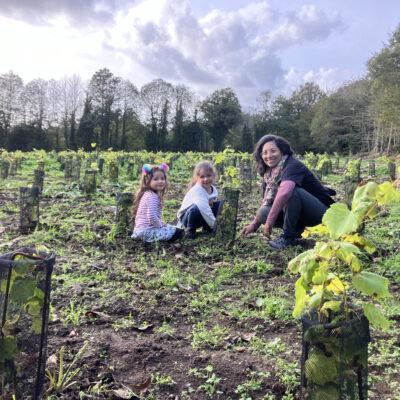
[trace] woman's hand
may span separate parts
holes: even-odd
[[[251,224],[250,224],[246,226],[242,229],[241,234],[244,237],[246,237],[252,233],[256,232],[257,228],[252,222]]]
[[[263,227],[263,232],[264,236],[268,237],[269,238],[272,232],[272,227],[266,223],[265,223]]]

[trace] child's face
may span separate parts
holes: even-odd
[[[200,184],[202,187],[208,191],[211,187],[211,186],[214,182],[215,177],[214,173],[210,170],[200,169],[197,176],[197,181],[196,183]]]
[[[152,190],[156,192],[160,192],[164,190],[166,186],[166,179],[165,175],[163,171],[155,171],[149,185],[151,190]]]

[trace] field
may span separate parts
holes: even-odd
[[[65,368],[75,359],[73,370],[78,369],[68,388],[57,388],[46,381],[46,399],[216,399],[265,400],[298,398],[301,346],[301,323],[292,317],[295,277],[286,269],[289,261],[304,250],[299,246],[282,251],[273,251],[261,233],[247,239],[239,238],[230,246],[204,234],[172,244],[145,245],[126,237],[115,237],[113,230],[116,192],[134,192],[138,182],[126,174],[127,164],[121,167],[118,183],[107,180],[107,168],[98,181],[97,193],[90,197],[84,196],[77,182],[66,179],[55,154],[46,155],[44,188],[40,203],[40,224],[31,235],[20,235],[18,228],[19,222],[18,187],[31,185],[38,154],[32,153],[26,157],[16,175],[0,181],[0,254],[22,247],[43,245],[58,255],[52,280],[51,311],[48,345],[49,371],[54,371],[54,361],[63,345]],[[385,313],[392,321],[390,329],[384,332],[373,329],[369,360],[370,399],[400,400],[400,252],[400,206],[395,206],[365,226],[365,235],[378,247],[372,258],[370,269],[389,278],[392,297],[384,302]],[[192,161],[182,155],[174,163],[170,173],[170,188],[164,211],[164,220],[173,223],[191,174]],[[242,193],[239,201],[238,230],[251,220],[261,200],[258,186],[254,183],[252,193]],[[337,200],[343,197],[344,159],[338,169],[323,178],[325,182],[338,190]],[[385,161],[377,159],[377,181],[387,180]],[[363,178],[368,175],[368,163],[364,161],[361,169]],[[85,350],[75,357],[86,342]]]

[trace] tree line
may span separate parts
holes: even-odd
[[[368,72],[362,78],[346,83],[333,92],[325,93],[316,83],[308,82],[300,86],[289,96],[280,96],[273,98],[271,92],[265,91],[260,94],[257,108],[251,111],[243,111],[237,96],[232,88],[223,88],[215,91],[206,98],[200,101],[192,89],[184,85],[174,85],[161,79],[155,79],[139,89],[130,81],[116,76],[106,68],[98,70],[86,85],[77,74],[58,80],[35,79],[25,84],[13,71],[0,75],[0,148],[11,150],[29,150],[42,148],[48,150],[79,149],[92,150],[92,143],[96,143],[98,148],[120,150],[221,151],[227,144],[239,151],[252,151],[254,143],[264,134],[275,133],[288,139],[298,153],[304,151],[355,153],[360,151],[387,152],[398,151],[400,145],[400,26],[391,36],[387,44],[367,61]]]

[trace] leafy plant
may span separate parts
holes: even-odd
[[[89,342],[85,342],[73,359],[70,364],[66,367],[64,363],[64,353],[65,349],[63,345],[58,352],[58,357],[56,353],[51,361],[53,362],[53,366],[46,369],[46,375],[49,380],[49,386],[46,393],[57,392],[61,392],[71,387],[75,383],[74,378],[79,373],[80,369],[79,367],[74,369],[73,368],[77,362],[81,359],[85,352]]]
[[[343,312],[348,315],[352,313],[351,302],[356,301],[361,305],[370,323],[384,328],[388,328],[388,322],[374,302],[389,296],[387,279],[374,273],[365,270],[363,264],[363,251],[370,254],[375,250],[373,244],[360,234],[364,223],[369,219],[377,216],[381,206],[400,201],[400,195],[390,183],[386,182],[380,185],[370,182],[364,186],[358,188],[355,193],[350,211],[345,204],[337,203],[331,206],[324,215],[322,224],[308,230],[305,236],[312,232],[324,235],[325,240],[318,241],[313,249],[302,253],[289,262],[289,270],[293,273],[300,273],[301,277],[296,281],[296,301],[293,316],[298,317],[307,309],[314,309],[322,316],[327,316],[329,312]],[[362,296],[368,296],[372,301],[364,301]]]
[[[369,339],[369,332],[361,317],[362,312],[372,325],[385,329],[389,327],[389,322],[375,303],[389,296],[388,279],[365,269],[366,254],[372,254],[376,249],[362,234],[365,222],[379,214],[379,207],[400,201],[400,195],[389,182],[380,185],[370,182],[356,190],[350,211],[345,204],[337,203],[331,206],[324,215],[322,224],[308,230],[323,236],[312,249],[302,253],[289,262],[290,271],[301,275],[295,286],[295,296],[296,300],[293,316],[298,317],[306,313],[310,322],[305,329],[304,340],[310,345],[307,358],[304,365],[306,378],[311,391],[319,398],[336,399],[343,387],[339,382],[339,374],[351,380],[351,368],[365,368],[367,361],[366,343]]]
[[[202,370],[195,368],[189,370],[189,374],[206,381],[198,387],[197,391],[204,391],[211,399],[216,394],[220,394],[221,392],[217,390],[217,386],[221,379],[215,373],[212,365],[208,365]]]

